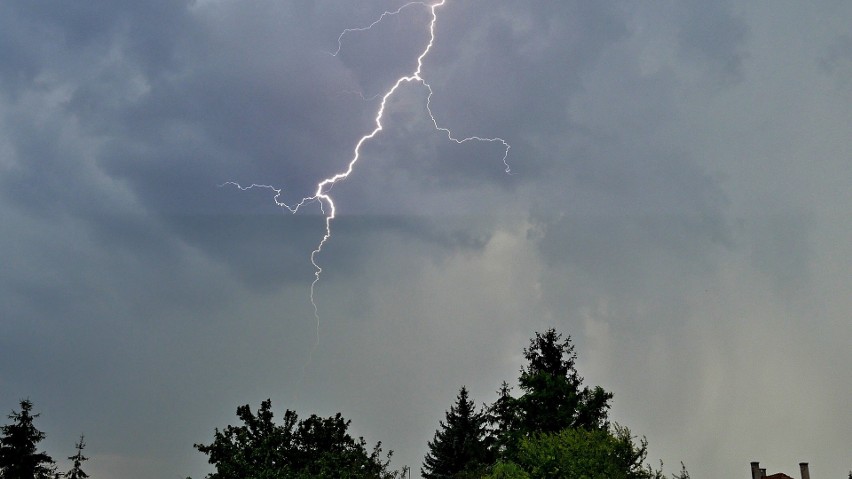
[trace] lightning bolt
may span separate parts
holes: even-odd
[[[343,48],[343,37],[349,33],[367,31],[389,16],[397,15],[405,9],[417,5],[428,8],[431,14],[429,26],[429,41],[417,58],[416,69],[408,75],[399,77],[391,88],[381,95],[381,102],[374,119],[375,126],[373,130],[361,137],[354,147],[353,154],[345,170],[319,182],[313,195],[302,199],[294,205],[289,205],[280,200],[282,190],[271,185],[255,184],[244,186],[232,181],[226,182],[219,186],[232,185],[244,191],[257,188],[271,190],[275,193],[274,200],[277,206],[284,208],[294,214],[307,204],[319,203],[321,211],[325,216],[325,231],[322,238],[310,255],[310,260],[315,270],[313,280],[310,286],[310,298],[316,322],[316,347],[319,343],[319,330],[320,318],[315,296],[315,291],[323,270],[316,259],[332,235],[332,223],[338,213],[335,203],[329,193],[335,184],[346,179],[352,172],[361,157],[361,147],[381,132],[385,128],[382,122],[387,102],[402,85],[408,83],[418,83],[427,90],[426,110],[436,130],[444,133],[449,141],[459,144],[474,141],[496,143],[500,143],[504,150],[502,159],[505,173],[512,174],[508,161],[510,146],[504,139],[497,137],[485,137],[473,136],[462,138],[455,137],[450,129],[440,125],[431,109],[432,87],[422,76],[423,62],[435,43],[435,28],[438,8],[446,4],[446,0],[441,0],[432,4],[418,1],[407,3],[395,10],[383,12],[376,20],[366,27],[344,29],[337,39],[338,49],[330,55],[337,56]]]
[[[368,31],[374,26],[378,24],[386,17],[398,14],[403,10],[413,5],[419,5],[425,7],[431,7],[427,3],[418,1],[412,1],[401,6],[397,9],[393,11],[385,11],[374,21],[369,25],[365,27],[353,28],[348,28],[343,30],[337,38],[338,49],[333,53],[328,52],[333,56],[337,56],[342,49],[342,40],[345,35],[352,32]]]

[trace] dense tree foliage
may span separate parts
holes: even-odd
[[[520,422],[517,401],[511,394],[511,386],[504,380],[497,392],[498,396],[494,403],[487,408],[486,416],[489,427],[488,443],[494,455],[499,457],[508,453],[511,447],[517,442]]]
[[[429,451],[425,458],[421,472],[422,476],[427,479],[466,478],[480,477],[483,469],[492,462],[486,438],[486,417],[484,413],[477,410],[472,400],[469,399],[467,389],[463,386],[460,390],[455,403],[445,415],[445,421],[440,421],[440,428],[428,444]]]
[[[45,438],[45,434],[37,429],[34,424],[34,420],[40,414],[32,414],[32,402],[27,399],[20,402],[21,412],[13,412],[7,417],[14,422],[2,427],[2,437],[0,437],[0,479],[45,479],[53,477],[55,471],[53,459],[45,452],[38,452],[38,443]]]
[[[483,479],[530,479],[530,475],[519,465],[510,461],[498,461],[492,468],[491,473],[483,477]]]
[[[523,353],[527,363],[521,370],[518,381],[521,395],[513,397],[509,384],[504,381],[497,392],[498,398],[479,415],[475,412],[464,387],[456,404],[447,414],[447,419],[430,444],[422,472],[427,479],[458,477],[485,477],[492,479],[663,479],[662,473],[646,465],[647,445],[645,439],[635,442],[628,429],[608,423],[608,411],[612,394],[600,387],[586,388],[575,367],[576,356],[570,337],[564,338],[552,328],[543,333],[536,333]],[[481,456],[491,459],[488,468],[463,466],[464,461],[456,458],[467,457],[465,450],[471,442],[459,439],[466,437],[455,424],[464,424],[470,415],[487,423],[483,442],[489,450]],[[480,429],[468,428],[468,435]],[[458,475],[472,472],[479,475]]]
[[[215,430],[213,442],[209,445],[195,444],[196,449],[209,456],[207,461],[215,466],[216,472],[209,474],[207,479],[301,479],[324,478],[359,479],[390,479],[403,476],[405,471],[392,471],[388,470],[390,453],[382,460],[380,442],[368,453],[364,438],[354,439],[347,431],[350,421],[344,420],[339,413],[333,417],[323,418],[313,415],[301,422],[294,411],[286,410],[282,426],[274,423],[270,399],[262,402],[260,409],[254,415],[248,405],[238,407],[237,415],[244,425],[226,427],[223,431]]]
[[[511,395],[511,389],[505,380],[498,391],[498,398],[487,410],[490,433],[489,443],[497,457],[507,457],[517,452],[517,446],[521,438],[543,433],[555,433],[567,428],[606,429],[609,404],[612,394],[599,387],[583,387],[583,379],[575,368],[576,354],[568,336],[565,340],[553,328],[543,333],[536,333],[523,353],[528,365],[522,367],[518,383],[522,394],[516,398]]]
[[[598,479],[662,479],[662,473],[645,465],[647,450],[645,440],[635,444],[629,430],[616,426],[602,429],[567,428],[555,433],[541,433],[522,439],[519,445],[518,452],[512,460],[497,466],[488,478],[509,477],[537,479],[569,478]]]
[[[576,354],[570,340],[570,336],[565,339],[552,328],[543,334],[537,333],[523,353],[529,364],[521,370],[519,385],[524,393],[517,401],[522,430],[526,435],[543,432],[557,432],[567,428],[579,428],[596,429],[605,427],[611,394],[598,387],[590,389],[582,386],[583,379],[575,369]]]

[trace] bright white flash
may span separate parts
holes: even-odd
[[[375,117],[375,128],[360,138],[354,148],[353,154],[345,170],[319,182],[313,195],[302,199],[293,206],[280,201],[281,189],[266,184],[252,184],[245,187],[231,180],[222,185],[232,185],[242,190],[257,188],[269,189],[275,192],[274,200],[277,205],[286,209],[295,214],[306,204],[317,202],[325,217],[325,233],[310,256],[310,260],[315,269],[315,277],[310,286],[310,298],[317,324],[317,344],[319,340],[319,315],[314,293],[323,270],[317,262],[317,257],[331,237],[332,231],[331,226],[337,212],[335,203],[329,192],[336,183],[348,177],[361,157],[361,149],[364,144],[375,137],[383,128],[382,120],[387,102],[402,84],[415,82],[421,84],[427,91],[426,110],[436,130],[445,133],[449,141],[459,144],[472,141],[501,143],[504,148],[502,160],[506,174],[512,174],[507,160],[510,146],[504,139],[496,137],[490,138],[474,136],[459,139],[447,128],[440,126],[431,109],[432,88],[421,75],[424,58],[429,54],[435,40],[435,27],[437,20],[437,9],[445,4],[446,0],[442,0],[431,4],[424,2],[409,2],[393,11],[386,11],[366,27],[345,29],[338,37],[338,50],[330,54],[336,56],[341,52],[344,36],[349,33],[369,30],[388,16],[392,16],[411,6],[419,5],[430,10],[431,18],[429,25],[429,41],[418,57],[416,69],[408,75],[398,78],[392,87],[381,96],[381,102]]]

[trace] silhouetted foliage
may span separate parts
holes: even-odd
[[[567,428],[555,433],[541,433],[521,439],[518,452],[512,461],[497,464],[486,478],[573,479],[663,479],[662,472],[645,465],[647,453],[647,444],[645,440],[635,444],[629,430],[618,426],[590,430],[581,428]]]
[[[90,476],[82,470],[82,463],[89,459],[83,455],[81,451],[85,448],[84,437],[85,436],[81,435],[78,443],[75,445],[76,449],[76,454],[67,458],[73,462],[72,468],[64,475],[69,479],[84,479]]]
[[[672,475],[672,479],[690,479],[690,475],[683,462],[681,462],[681,469],[680,473],[677,473]]]
[[[494,454],[499,457],[507,453],[512,446],[517,442],[517,435],[519,432],[519,411],[516,399],[511,396],[511,388],[506,381],[503,381],[497,392],[498,396],[497,400],[486,409],[486,417],[489,427],[489,431],[488,444]]]
[[[612,394],[605,391],[599,386],[592,389],[582,386],[583,379],[575,369],[576,354],[568,336],[564,341],[561,335],[552,328],[542,334],[537,332],[531,340],[529,348],[523,351],[529,365],[521,370],[519,385],[524,393],[516,402],[519,410],[521,431],[526,435],[536,433],[557,432],[567,428],[583,428],[590,429],[605,428],[607,424],[607,414]]]
[[[44,479],[51,478],[55,472],[54,462],[51,457],[44,452],[37,452],[37,444],[45,438],[45,434],[37,429],[34,424],[34,420],[40,414],[32,414],[32,402],[27,399],[20,402],[21,412],[13,411],[8,417],[13,423],[2,427],[2,437],[0,437],[0,479]]]
[[[436,431],[433,440],[428,443],[429,451],[426,456],[421,471],[422,476],[427,479],[464,478],[479,478],[483,470],[492,461],[486,441],[486,419],[485,414],[476,410],[473,401],[469,399],[467,389],[463,386],[460,390],[455,403],[445,415],[445,421],[440,421],[440,429]]]
[[[387,454],[387,460],[382,460],[380,442],[369,453],[363,438],[354,439],[347,431],[350,421],[344,420],[339,413],[332,417],[323,418],[313,415],[301,422],[294,411],[286,410],[282,426],[274,423],[270,400],[265,400],[255,416],[247,405],[237,407],[237,416],[244,424],[240,426],[227,426],[223,431],[215,430],[213,442],[209,445],[195,444],[195,448],[208,456],[208,462],[216,467],[216,472],[209,474],[207,479],[298,479],[321,478],[374,479],[402,478],[406,470],[396,471],[388,470],[391,453]]]
[[[582,378],[575,368],[576,355],[570,336],[564,338],[552,328],[542,333],[535,333],[524,353],[527,364],[521,368],[519,382],[521,393],[517,398],[512,396],[510,386],[504,381],[497,393],[497,400],[485,409],[488,426],[487,444],[495,461],[486,470],[488,479],[536,479],[540,478],[591,479],[663,479],[663,473],[646,465],[647,445],[645,439],[635,442],[628,429],[608,423],[608,411],[612,394],[599,387],[584,387]],[[686,469],[682,466],[681,476],[674,475],[672,479],[689,479]]]

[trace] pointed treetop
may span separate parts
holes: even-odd
[[[88,460],[88,457],[83,456],[82,451],[85,448],[84,437],[82,434],[79,440],[75,446],[77,451],[75,455],[68,457],[69,460],[73,461],[72,469],[65,474],[68,479],[84,479],[88,477],[88,474],[83,471],[81,466],[84,461]]]
[[[38,479],[52,477],[55,471],[53,459],[44,452],[37,452],[37,444],[45,438],[45,434],[34,426],[34,420],[40,414],[32,414],[32,403],[29,399],[25,399],[20,402],[21,412],[13,411],[8,417],[13,423],[2,426],[2,436],[0,436],[0,477],[7,478],[34,478]]]

